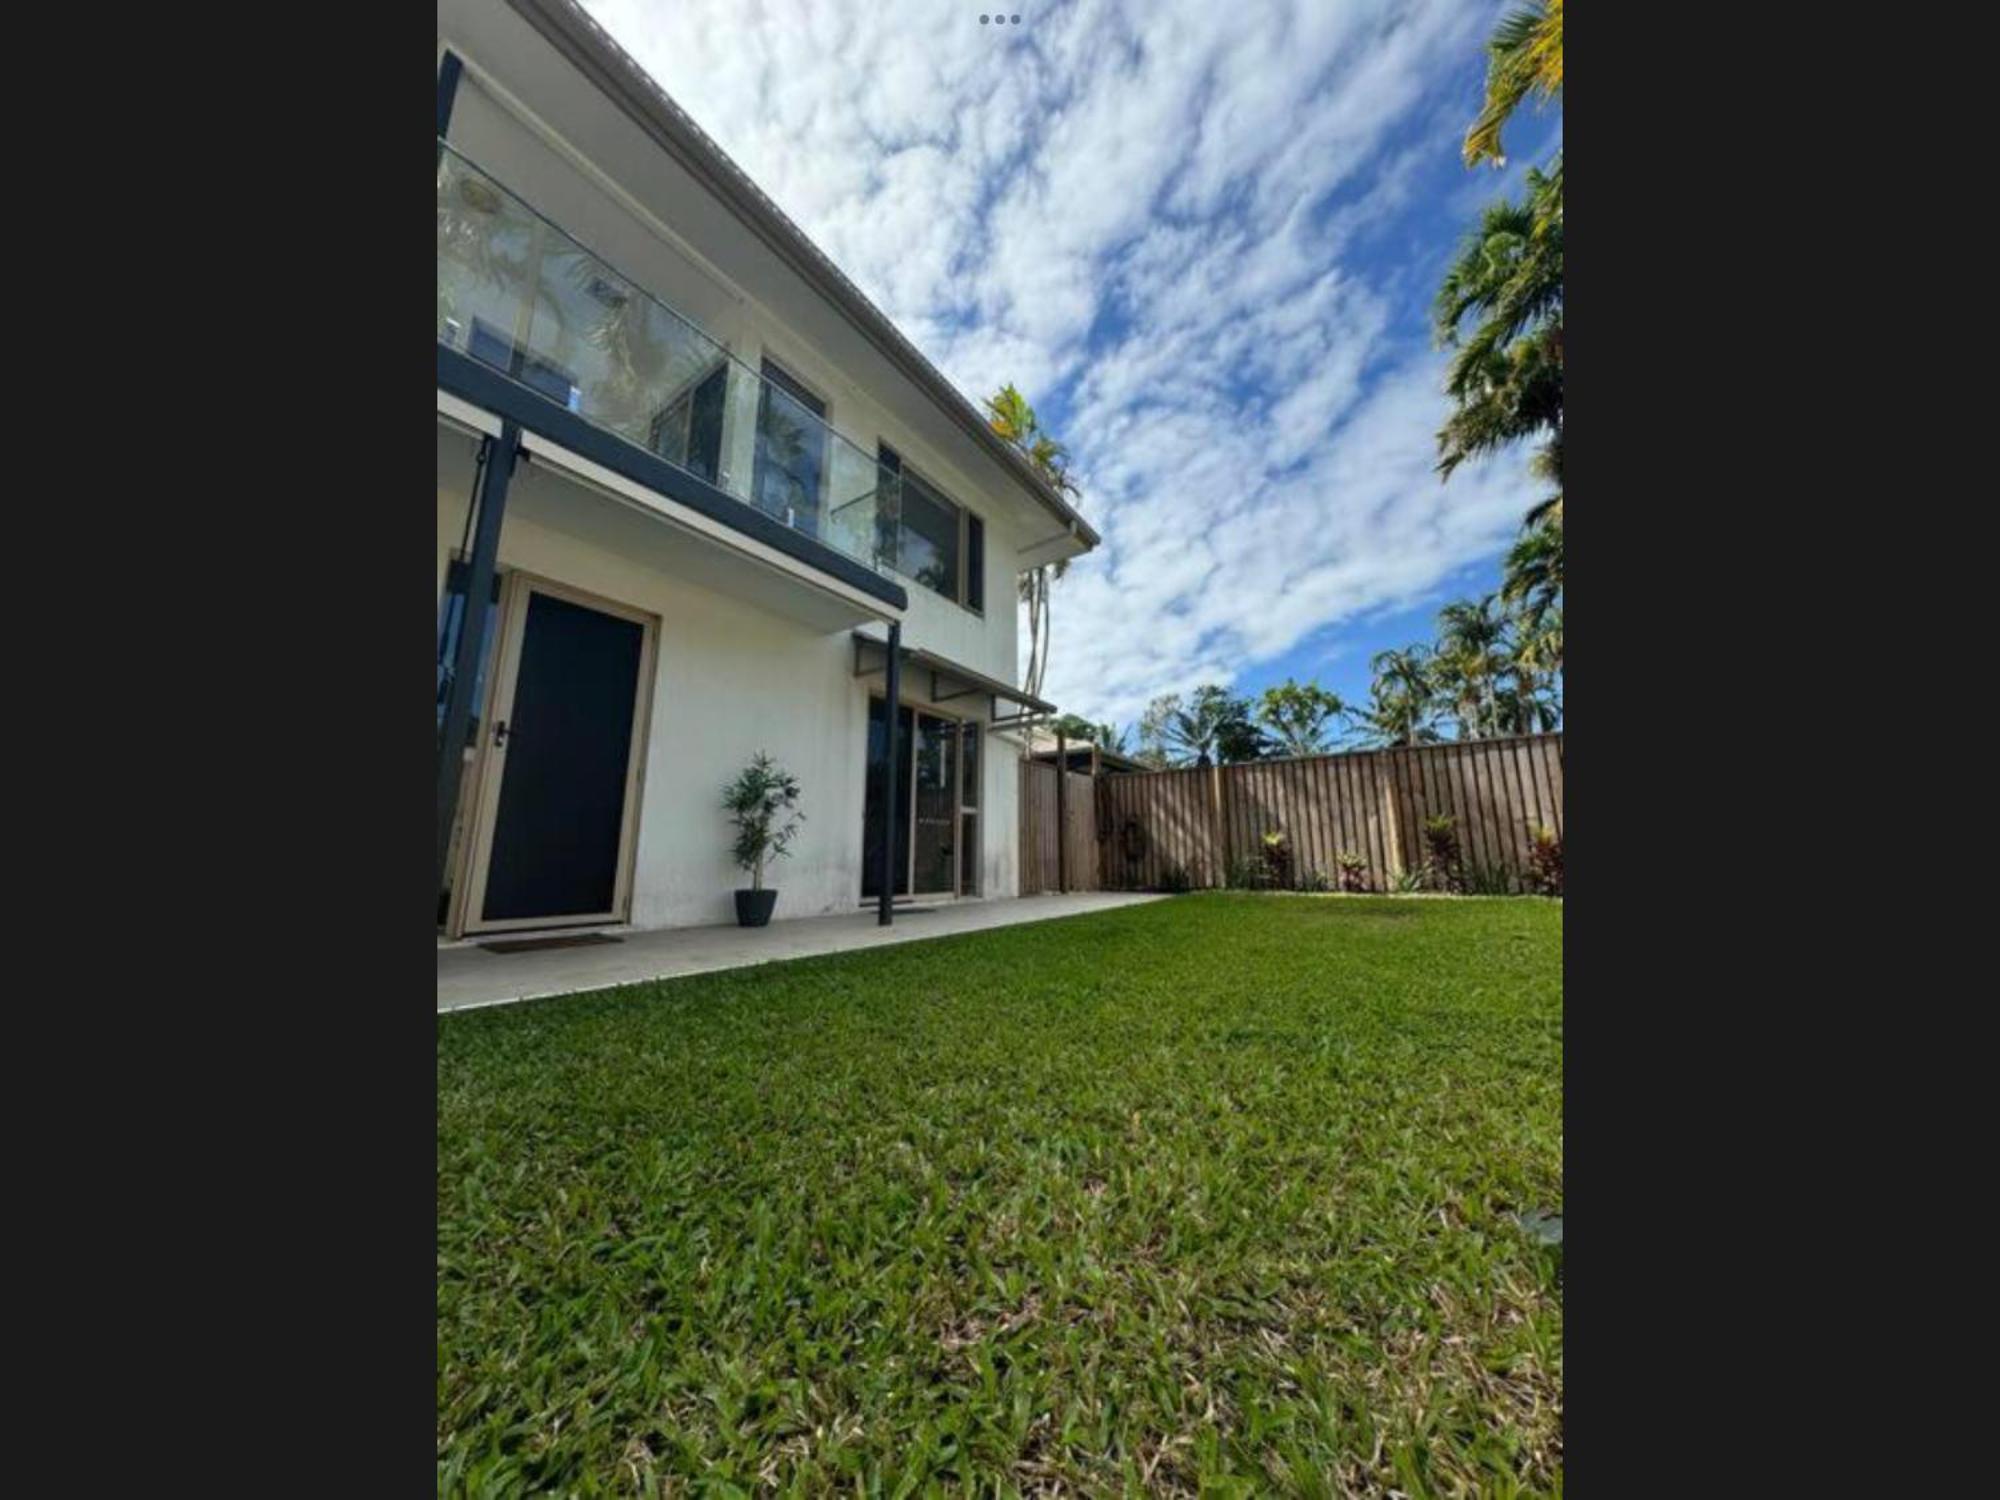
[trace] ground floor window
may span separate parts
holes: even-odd
[[[896,714],[897,776],[893,792],[897,814],[896,846],[891,852],[894,895],[920,896],[974,894],[977,890],[979,725],[903,704]],[[886,701],[871,697],[867,733],[867,763],[864,805],[862,897],[880,897],[881,861],[887,830],[882,773],[890,741]]]

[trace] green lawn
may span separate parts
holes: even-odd
[[[1561,1255],[1521,1230],[1515,1213],[1562,1208],[1560,902],[1265,896],[1214,893],[1052,922],[438,1019],[438,1464],[440,1493],[1066,1492],[1559,1494],[1562,1481]]]

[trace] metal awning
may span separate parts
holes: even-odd
[[[992,700],[991,723],[1005,728],[1056,712],[1055,705],[1028,694],[1018,688],[921,649],[903,647],[901,654],[904,689],[909,692],[913,681],[912,672],[927,674],[928,700],[941,705],[955,698],[986,696]],[[857,630],[854,634],[856,678],[884,672],[887,664],[887,643]],[[1020,707],[1016,713],[1002,717],[998,707],[1002,700]]]

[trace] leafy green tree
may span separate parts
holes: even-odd
[[[1124,753],[1126,735],[1117,726],[1106,723],[1095,723],[1073,713],[1067,713],[1056,719],[1050,727],[1050,732],[1059,733],[1073,744],[1096,745],[1101,749],[1115,753]]]
[[[1285,756],[1308,756],[1326,753],[1333,741],[1332,727],[1349,713],[1347,706],[1337,695],[1320,687],[1316,681],[1302,685],[1289,678],[1284,684],[1265,689],[1257,705],[1257,717]]]
[[[1054,720],[1049,727],[1049,733],[1062,735],[1071,742],[1090,743],[1094,737],[1095,725],[1081,716],[1073,713],[1065,713]]]
[[[1503,17],[1488,44],[1488,67],[1484,105],[1465,138],[1462,155],[1468,168],[1487,160],[1497,167],[1506,165],[1501,140],[1504,127],[1522,103],[1537,95],[1542,102],[1561,97],[1563,82],[1563,0],[1538,0]]]
[[[1138,742],[1137,757],[1157,769],[1172,764],[1173,754],[1168,742],[1168,730],[1175,716],[1182,710],[1183,704],[1179,693],[1160,694],[1150,700],[1138,723]]]
[[[1237,764],[1265,759],[1278,752],[1275,743],[1255,721],[1253,704],[1247,698],[1233,698],[1217,739],[1217,753],[1221,764]]]

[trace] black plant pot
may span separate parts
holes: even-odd
[[[739,889],[734,892],[739,925],[746,927],[761,927],[767,925],[772,915],[777,897],[776,889]]]

